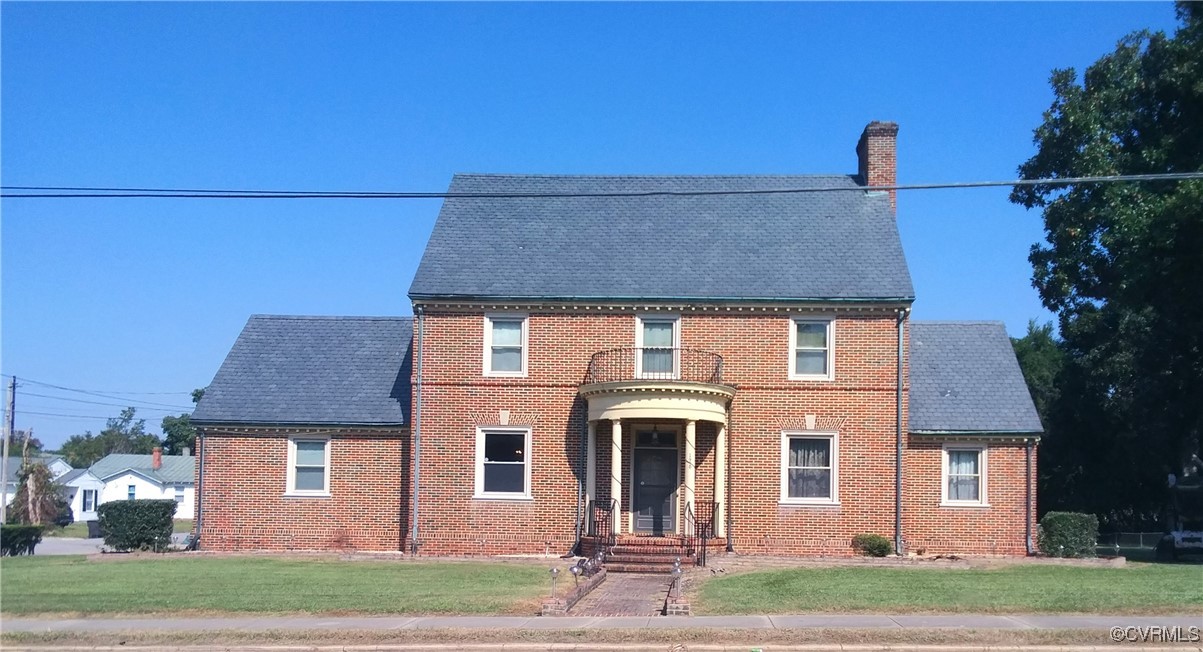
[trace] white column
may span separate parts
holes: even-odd
[[[715,470],[714,499],[718,506],[718,518],[715,524],[715,534],[719,537],[725,537],[726,509],[726,460],[727,454],[726,435],[726,423],[719,423],[717,433],[715,455]]]
[[[685,503],[687,507],[692,507],[696,516],[695,493],[695,487],[696,471],[695,467],[696,453],[696,420],[687,420],[685,430],[685,466],[684,489]]]
[[[613,419],[612,424],[612,432],[610,494],[615,508],[612,517],[613,528],[615,533],[621,533],[621,479],[622,457],[622,427],[619,419]]]
[[[596,421],[589,421],[588,425],[585,500],[586,507],[597,495],[596,488],[597,458],[597,444]]]

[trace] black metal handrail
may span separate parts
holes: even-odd
[[[675,380],[723,385],[722,376],[723,359],[719,354],[699,349],[656,347],[621,347],[594,353],[591,357],[583,384],[587,384],[633,380]]]
[[[714,525],[719,515],[720,508],[717,502],[698,502],[695,509],[693,504],[686,504],[685,516],[684,539],[683,543],[687,554],[693,553],[696,566],[706,566],[708,543],[714,535]]]
[[[588,514],[589,518],[588,529],[588,534],[601,544],[603,556],[600,560],[604,562],[605,557],[616,544],[616,537],[613,526],[614,516],[617,510],[617,500],[605,501],[590,500]]]

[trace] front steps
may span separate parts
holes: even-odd
[[[683,568],[696,564],[696,551],[688,547],[689,541],[683,537],[670,536],[618,535],[614,546],[606,550],[605,567],[608,573],[628,573],[669,574],[676,560],[679,559]],[[587,537],[583,541],[583,554],[595,554],[601,547],[601,541]],[[722,540],[711,540],[710,549],[711,553],[715,550],[714,546],[722,546]]]

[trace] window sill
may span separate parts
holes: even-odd
[[[484,372],[482,377],[489,378],[523,378],[527,377],[527,373],[523,372]]]
[[[476,494],[472,496],[472,500],[495,501],[530,502],[534,501],[533,497],[524,495],[484,494]]]
[[[811,501],[795,500],[780,500],[778,504],[782,507],[839,507],[842,505],[837,501],[820,501],[822,500]]]
[[[327,498],[331,497],[331,493],[327,492],[286,492],[283,497],[290,498]]]
[[[790,374],[788,378],[789,381],[798,382],[834,382],[834,376],[799,376]]]
[[[940,507],[956,508],[987,509],[991,507],[989,503],[969,502],[941,501]]]

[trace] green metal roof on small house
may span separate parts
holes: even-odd
[[[162,463],[160,469],[153,469],[153,455],[125,454],[111,454],[94,463],[88,470],[99,479],[105,480],[129,471],[133,472],[163,484],[192,484],[194,480],[195,457],[180,455],[165,455],[161,457]]]

